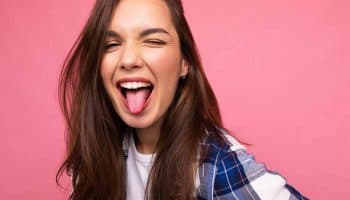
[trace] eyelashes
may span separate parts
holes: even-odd
[[[161,40],[149,40],[145,41],[146,43],[158,45],[164,45],[167,43],[165,41]]]
[[[106,49],[108,49],[119,46],[121,45],[118,43],[108,43],[110,44],[107,44],[103,47]]]
[[[158,47],[162,47],[162,46],[167,44],[167,42],[162,40],[156,39],[149,39],[151,40],[147,40],[143,41],[143,44],[146,46],[152,47],[154,48]],[[111,43],[106,43],[104,46],[104,50],[107,51],[111,51],[109,50],[114,49],[122,45],[120,44],[122,43],[116,42],[109,42]]]

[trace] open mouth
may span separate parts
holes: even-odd
[[[142,112],[147,105],[148,102],[154,87],[152,83],[148,82],[132,82],[128,81],[130,82],[122,82],[118,83],[118,88],[123,97],[123,101],[126,105],[130,112],[134,114],[138,114]]]

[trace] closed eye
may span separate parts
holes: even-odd
[[[116,42],[112,43],[108,43],[104,45],[104,50],[107,51],[112,49],[113,48],[120,46],[120,43],[114,43]]]
[[[158,45],[164,45],[167,43],[165,41],[159,40],[147,40],[145,41],[147,44]]]

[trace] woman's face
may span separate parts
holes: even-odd
[[[165,2],[161,0],[122,0],[115,9],[109,29],[109,32],[105,42],[105,53],[102,60],[101,67],[101,74],[104,85],[116,111],[123,121],[130,126],[136,128],[148,128],[160,123],[173,99],[180,77],[187,74],[188,67],[181,54],[178,35],[172,22],[170,12]]]

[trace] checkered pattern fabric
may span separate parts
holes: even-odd
[[[204,144],[207,146],[208,150],[207,156],[198,171],[199,173],[200,185],[197,190],[196,195],[196,199],[217,200],[242,200],[240,199],[249,200],[307,200],[308,198],[304,197],[295,189],[290,185],[286,183],[285,179],[278,174],[278,173],[267,170],[263,163],[256,162],[253,156],[245,151],[245,147],[243,146],[229,134],[222,131],[223,143],[217,137],[210,133]]]

